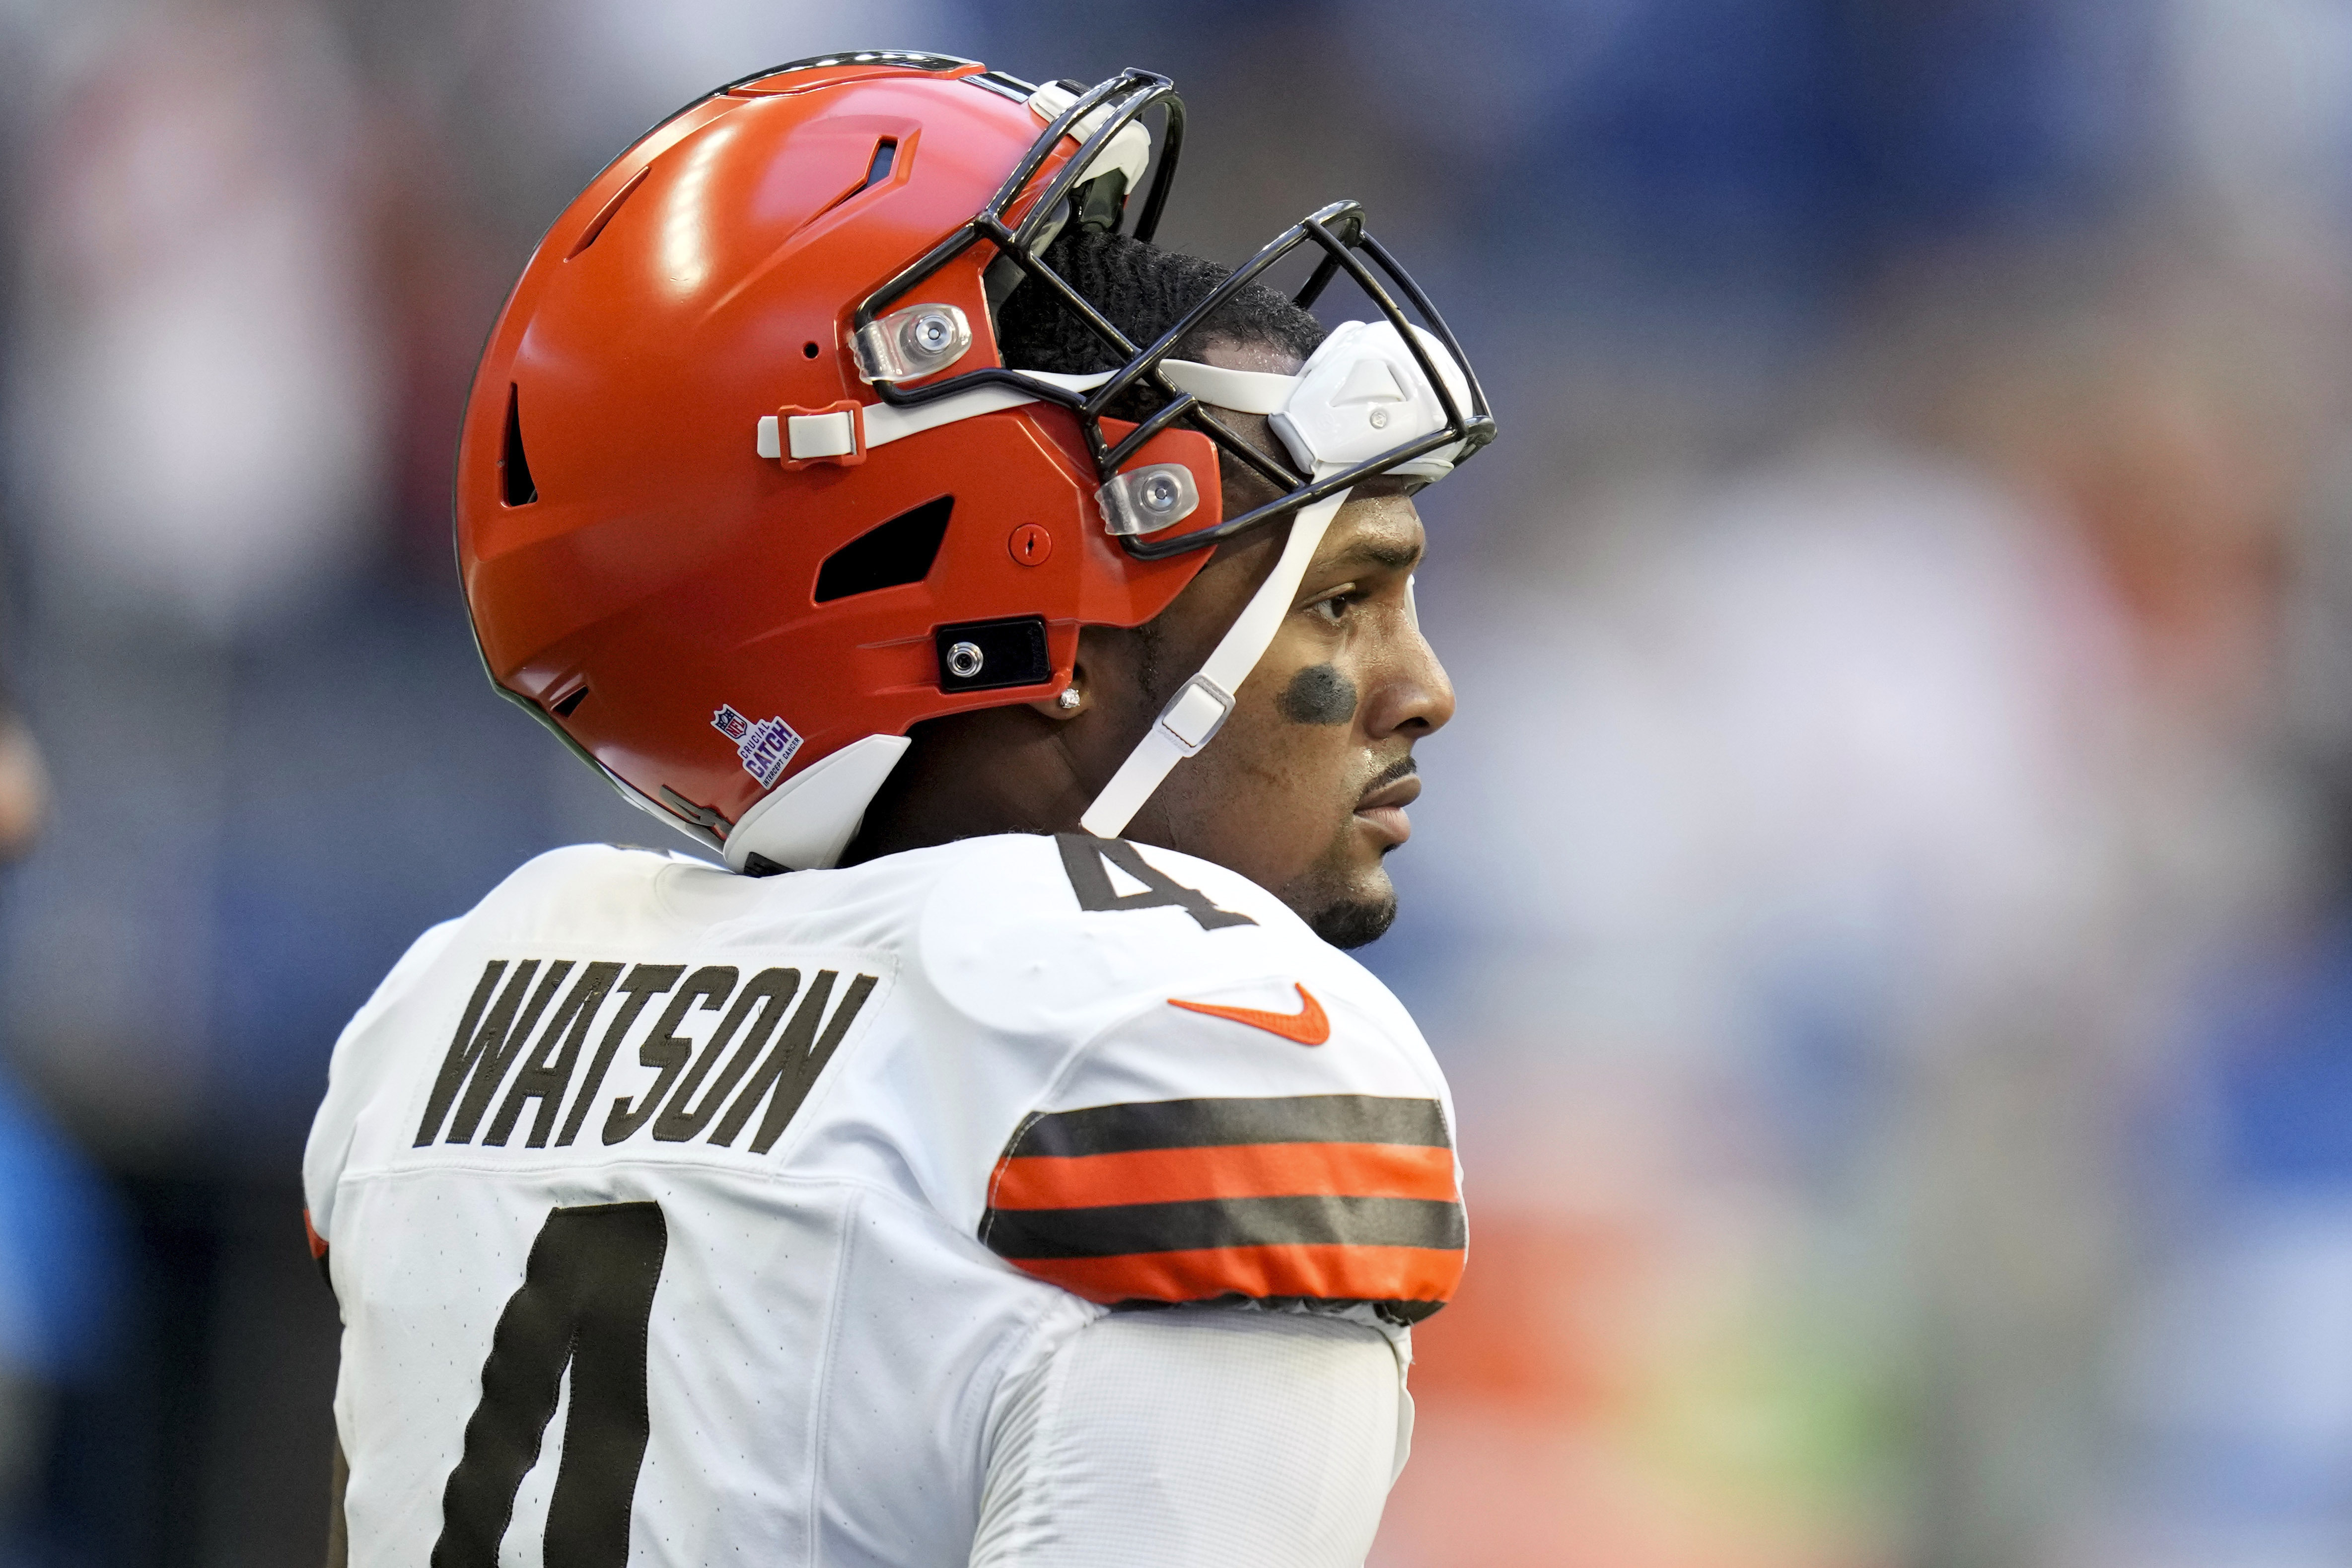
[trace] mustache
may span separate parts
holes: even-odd
[[[1406,777],[1417,775],[1419,770],[1417,761],[1412,753],[1408,752],[1367,783],[1361,793],[1368,795]]]

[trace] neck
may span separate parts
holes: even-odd
[[[992,834],[1072,832],[1091,796],[1083,785],[1055,723],[1019,705],[953,716],[919,725],[910,735],[913,743],[867,811],[863,826],[840,862],[851,865],[902,851]]]

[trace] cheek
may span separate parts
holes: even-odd
[[[1285,691],[1277,689],[1272,700],[1245,701],[1206,749],[1177,770],[1169,803],[1179,847],[1234,868],[1266,888],[1276,888],[1330,856],[1334,835],[1346,832],[1352,816],[1355,744],[1353,730],[1342,723],[1304,725],[1289,717]]]
[[[1356,685],[1328,663],[1300,668],[1280,696],[1278,706],[1284,717],[1295,724],[1319,726],[1345,724],[1352,721],[1360,702]]]

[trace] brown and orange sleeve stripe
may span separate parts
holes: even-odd
[[[1466,1237],[1449,1135],[1436,1100],[1353,1094],[1275,1098],[1215,1098],[1105,1105],[1030,1117],[1017,1131],[996,1166],[979,1234],[984,1244],[1023,1270],[1100,1303],[1178,1302],[1234,1298],[1374,1302],[1407,1322],[1429,1315],[1449,1300],[1462,1270]]]

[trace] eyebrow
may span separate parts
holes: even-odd
[[[1418,564],[1425,552],[1421,544],[1389,543],[1369,540],[1357,542],[1322,564],[1328,570],[1356,563],[1366,563],[1398,571],[1409,571]]]

